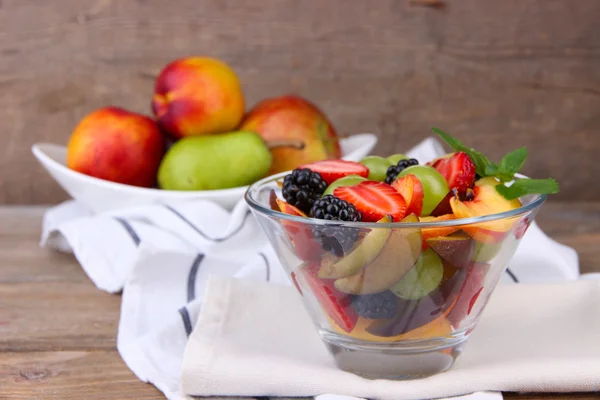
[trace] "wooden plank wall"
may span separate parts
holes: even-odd
[[[555,176],[564,189],[557,199],[600,200],[600,161],[600,2],[596,0],[440,0],[446,7],[428,7],[429,0],[0,0],[0,203],[55,203],[66,196],[47,176],[29,152],[32,144],[41,141],[64,143],[80,117],[100,106],[113,104],[148,113],[154,78],[161,67],[174,58],[198,54],[220,57],[231,64],[241,76],[249,105],[264,97],[293,92],[307,97],[325,109],[341,132],[376,132],[380,138],[375,154],[386,154],[412,146],[429,134],[429,126],[436,125],[460,137],[473,146],[496,157],[520,145],[527,145],[531,153],[524,172],[538,177]]]

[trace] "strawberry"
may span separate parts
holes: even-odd
[[[514,233],[516,239],[520,240],[524,235],[529,227],[531,222],[528,216],[522,220],[517,223]]]
[[[302,297],[303,295],[303,293],[300,286],[297,281],[295,272],[291,272],[291,278],[293,282],[294,285],[300,294]]]
[[[297,168],[307,168],[314,172],[318,172],[328,185],[340,178],[350,175],[358,175],[367,178],[369,173],[369,169],[366,166],[356,162],[341,160],[326,160],[302,165]]]
[[[463,192],[467,189],[473,186],[476,175],[476,170],[474,164],[466,153],[462,152],[456,152],[450,156],[438,159],[431,165],[444,176],[450,189],[456,188],[459,192]]]
[[[358,316],[351,306],[352,296],[339,291],[335,288],[332,280],[324,280],[317,277],[317,273],[319,269],[319,264],[310,264],[300,270],[305,282],[312,292],[321,306],[334,323],[347,332],[351,332],[358,321]]]
[[[363,222],[376,222],[385,216],[390,215],[394,221],[399,221],[405,217],[407,209],[407,205],[403,196],[391,186],[383,182],[367,181],[363,181],[356,185],[345,187],[339,187],[334,190],[334,196],[353,204],[357,210],[361,212]]]
[[[448,315],[448,319],[452,324],[454,328],[458,329],[463,319],[470,315],[476,302],[480,295],[483,288],[486,276],[489,270],[489,264],[479,263],[474,263],[469,265],[466,272],[466,278],[463,284],[455,304],[452,310]]]

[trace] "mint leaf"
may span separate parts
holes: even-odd
[[[435,133],[450,146],[453,150],[457,151],[461,151],[466,153],[474,164],[476,169],[477,174],[483,177],[488,176],[485,171],[486,171],[487,166],[491,164],[489,160],[486,156],[479,152],[471,148],[468,148],[462,144],[459,140],[444,132],[437,128],[432,127],[432,131]]]
[[[437,128],[433,127],[432,126],[431,130],[435,133],[447,143],[450,147],[456,151],[462,151],[462,149],[466,148],[459,140],[444,132]]]
[[[509,153],[504,156],[500,162],[499,167],[500,171],[504,174],[511,175],[511,179],[505,181],[510,181],[514,176],[522,167],[528,155],[527,148],[523,147]]]
[[[503,183],[514,181],[514,176],[523,166],[528,155],[527,149],[523,147],[506,154],[498,164],[492,162],[483,154],[471,148],[466,147],[462,142],[437,128],[432,127],[432,131],[448,144],[455,151],[461,151],[466,153],[474,164],[476,169],[477,174],[481,177],[495,177]],[[510,187],[503,184],[496,186],[497,191],[506,199],[511,200],[530,194],[551,194],[559,192],[559,185],[553,178],[547,179],[520,179],[515,181]]]
[[[526,195],[533,194],[553,194],[559,192],[559,185],[554,179],[550,178],[546,179],[518,179],[510,186],[506,186],[502,184],[496,186],[496,190],[504,197],[509,200],[513,200]]]
[[[513,180],[514,178],[514,173],[507,173],[501,169],[501,167],[496,164],[492,163],[490,165],[486,166],[485,171],[486,176],[492,176],[497,178],[502,182],[509,182]]]
[[[476,169],[477,174],[478,174],[482,177],[486,176],[485,172],[486,168],[490,163],[489,159],[484,155],[476,150],[467,148],[462,150],[466,153],[474,164]]]

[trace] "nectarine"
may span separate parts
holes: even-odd
[[[304,149],[286,148],[277,148],[272,150],[273,156],[273,163],[269,173],[272,174],[294,169],[299,165],[323,160],[341,158],[341,152],[337,134],[332,124],[328,119],[316,106],[305,99],[297,96],[284,96],[275,98],[266,99],[259,103],[245,116],[240,129],[255,131],[261,135],[266,141],[296,139],[301,140],[304,145]]]
[[[237,127],[243,117],[245,104],[243,94],[240,83],[236,74],[231,67],[219,60],[207,57],[190,57],[173,61],[163,69],[156,80],[155,91],[152,102],[152,110],[160,126],[176,138],[187,136],[220,133],[231,131]]]
[[[151,118],[116,107],[103,107],[89,114],[83,118],[72,133],[67,150],[67,164],[68,168],[93,177],[124,184],[143,187],[151,187],[155,185],[157,171],[165,150],[165,142],[159,128]]]

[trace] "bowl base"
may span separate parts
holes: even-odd
[[[467,339],[466,334],[453,335],[449,337],[390,343],[376,343],[359,340],[327,331],[320,331],[321,336],[329,351],[333,355],[336,365],[342,370],[370,379],[406,380],[423,378],[446,371],[451,368],[461,353]]]

